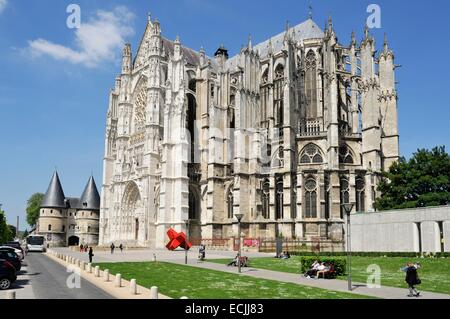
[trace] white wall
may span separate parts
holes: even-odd
[[[435,207],[399,210],[380,212],[355,214],[351,215],[351,231],[352,251],[394,252],[419,252],[420,243],[423,252],[441,252],[441,239],[438,222],[443,222],[444,244],[444,251],[450,252],[450,206]],[[419,244],[419,236],[422,240]]]

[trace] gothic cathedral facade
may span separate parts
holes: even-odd
[[[399,144],[394,55],[385,39],[383,50],[376,56],[375,42],[366,26],[363,40],[358,45],[354,33],[348,47],[339,43],[331,19],[323,31],[311,18],[257,45],[253,45],[251,38],[236,56],[230,57],[222,45],[210,59],[203,49],[196,51],[183,46],[178,38],[174,42],[162,36],[160,23],[150,18],[134,59],[130,44],[124,46],[122,68],[110,93],[105,143],[104,172],[101,200],[99,245],[120,241],[130,245],[163,248],[167,241],[166,232],[170,228],[180,231],[189,227],[190,237],[199,239],[230,238],[237,235],[236,213],[243,214],[242,231],[245,238],[273,238],[279,236],[309,240],[315,238],[332,242],[342,242],[344,221],[340,203],[354,203],[354,212],[372,211],[380,174],[399,158]]]

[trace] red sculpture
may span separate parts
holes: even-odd
[[[167,234],[170,240],[168,244],[167,243],[166,248],[170,250],[174,250],[179,247],[181,247],[185,249],[185,250],[189,250],[192,246],[192,245],[193,244],[188,241],[187,241],[185,233],[181,232],[179,233],[174,230],[174,229],[170,228],[167,232]]]

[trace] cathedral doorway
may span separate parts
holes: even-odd
[[[68,238],[68,246],[78,246],[79,244],[79,237],[75,236],[72,236]]]
[[[141,197],[139,189],[136,183],[130,182],[125,189],[123,201],[122,215],[125,219],[120,235],[121,239],[126,240],[132,240],[139,241],[142,231],[139,229],[140,225],[139,221],[142,216],[143,210]]]

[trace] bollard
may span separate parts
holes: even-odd
[[[107,270],[104,270],[104,277],[106,282],[109,282],[109,269],[105,269]]]
[[[121,274],[116,274],[115,281],[115,287],[121,287]]]
[[[6,299],[16,299],[16,292],[14,291],[8,291],[6,297]]]
[[[132,295],[136,295],[137,293],[137,288],[136,279],[131,279],[130,282],[130,292]]]
[[[154,286],[151,287],[150,295],[150,299],[158,299],[158,287]]]
[[[188,297],[184,296],[183,296],[179,299],[188,299]]]
[[[154,252],[153,257],[153,262],[156,262],[156,255]]]
[[[95,277],[99,277],[100,275],[100,267],[99,266],[95,266],[95,272],[94,273]]]
[[[87,266],[87,271],[88,273],[92,273],[92,267],[91,263],[88,263]]]
[[[84,271],[86,267],[85,262],[83,261],[81,261],[80,265],[80,269]]]

